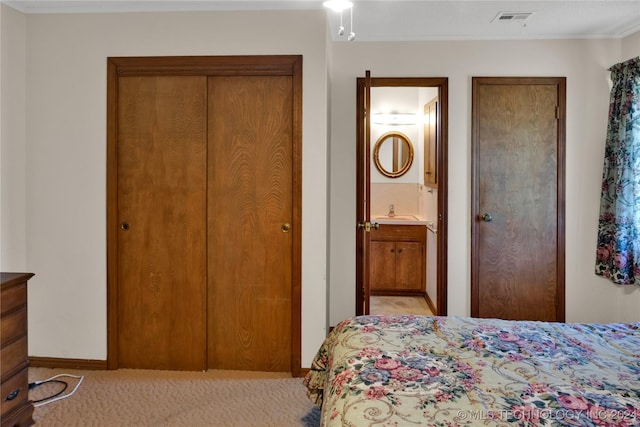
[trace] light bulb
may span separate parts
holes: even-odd
[[[353,6],[353,4],[351,1],[343,0],[328,0],[323,3],[323,6],[333,10],[337,12],[340,12]]]
[[[348,36],[348,41],[353,41],[355,38],[355,34],[354,32],[350,32]]]
[[[345,32],[345,30],[344,26],[340,26],[338,32],[338,36],[343,36]]]

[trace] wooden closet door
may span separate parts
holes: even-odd
[[[209,96],[208,227],[209,292],[208,351],[209,368],[272,371],[290,371],[292,347],[292,221],[293,217],[292,190],[293,89],[291,76],[215,76],[208,79]]]
[[[117,239],[118,285],[117,325],[118,329],[118,367],[183,370],[206,370],[206,149],[207,127],[206,76],[122,76],[118,82],[117,147],[117,213],[120,226]]]

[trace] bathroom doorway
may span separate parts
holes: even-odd
[[[357,78],[357,211],[356,314],[426,314],[447,315],[446,251],[447,243],[447,136],[448,78],[372,78],[367,71],[365,78]]]

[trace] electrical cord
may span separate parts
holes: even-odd
[[[83,382],[84,376],[78,376],[67,374],[58,374],[48,379],[40,381],[36,381],[29,384],[29,390],[30,390],[48,382],[55,382],[64,383],[65,387],[59,392],[53,395],[43,399],[34,402],[34,407],[38,407],[47,404],[66,398],[74,394],[81,384]],[[68,385],[65,381],[55,380],[60,377],[69,377],[74,378],[79,380],[71,392],[65,395],[60,394],[65,391]]]
[[[64,381],[58,380],[46,380],[48,381],[43,381],[36,383],[29,383],[29,390],[34,389],[44,384],[57,383],[63,384],[63,388],[56,393],[50,396],[40,399],[32,401],[34,404],[49,400],[54,398],[62,394],[68,387],[68,383]]]

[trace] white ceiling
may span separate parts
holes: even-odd
[[[586,1],[570,0],[561,1],[495,0],[440,1],[424,0],[355,0],[353,11],[353,29],[356,34],[356,41],[422,41],[427,40],[514,39],[589,38],[621,38],[640,30],[640,0],[590,0]],[[69,1],[47,0],[36,1],[26,0],[0,0],[8,5],[25,13],[108,13],[112,12],[258,10],[323,10],[322,0],[272,1],[268,0],[248,1],[237,0],[231,1],[214,0],[184,1],[141,0],[133,1],[105,0],[81,0]],[[500,12],[528,12],[533,13],[525,21],[507,22],[494,20]],[[338,37],[339,15],[331,11],[327,11],[334,40],[346,40],[346,36]],[[350,11],[344,11],[343,20],[347,35],[350,30]]]

